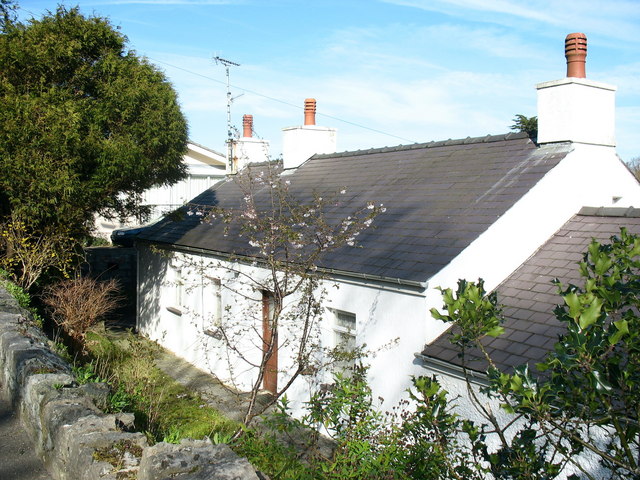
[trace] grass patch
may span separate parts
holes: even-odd
[[[177,443],[184,438],[200,439],[207,436],[215,443],[227,443],[238,455],[247,457],[253,466],[274,479],[311,480],[323,478],[317,465],[311,465],[300,460],[299,452],[281,442],[273,431],[259,433],[252,429],[246,430],[240,438],[231,442],[232,435],[242,426],[237,422],[232,421],[210,406],[198,395],[190,391],[160,370],[155,365],[155,357],[158,345],[129,333],[125,335],[93,330],[86,334],[86,348],[90,356],[90,362],[77,369],[76,375],[79,382],[106,381],[111,384],[114,390],[109,399],[109,407],[111,412],[124,411],[135,413],[137,428],[146,433],[150,443],[161,441]]]
[[[146,433],[151,442],[168,441],[176,443],[183,438],[201,439],[205,437],[227,437],[239,428],[238,423],[230,420],[209,405],[199,396],[190,391],[157,368],[154,360],[157,346],[148,340],[136,336],[131,333],[115,337],[106,332],[91,331],[87,335],[86,347],[89,353],[90,362],[83,369],[91,368],[90,374],[84,373],[79,376],[79,381],[89,381],[93,378],[106,381],[112,385],[114,390],[109,399],[110,411],[130,411],[135,414],[137,427]]]

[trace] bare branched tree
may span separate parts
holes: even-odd
[[[237,200],[233,206],[189,205],[189,214],[202,216],[202,221],[216,228],[223,228],[225,236],[237,238],[235,251],[227,260],[199,265],[201,277],[211,267],[224,270],[234,278],[234,282],[225,282],[223,288],[230,290],[236,304],[227,306],[217,331],[227,350],[230,368],[253,372],[249,404],[244,419],[245,425],[278,400],[301,375],[322,375],[327,364],[344,359],[345,352],[322,345],[319,328],[323,313],[326,294],[324,283],[328,272],[321,267],[324,257],[340,248],[359,248],[358,237],[366,229],[371,227],[377,215],[385,211],[385,207],[371,202],[351,210],[348,215],[340,215],[346,204],[346,187],[330,193],[293,191],[289,177],[281,175],[277,166],[270,164],[246,168],[235,177]],[[257,401],[264,389],[272,394],[264,401]],[[244,368],[238,366],[238,360],[244,364]]]

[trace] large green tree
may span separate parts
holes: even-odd
[[[113,217],[140,214],[140,194],[150,186],[174,183],[184,176],[185,170],[181,160],[186,149],[187,126],[178,104],[176,94],[164,75],[147,61],[127,49],[127,39],[104,18],[83,16],[78,9],[60,8],[26,23],[7,21],[0,32],[0,103],[0,222],[17,217],[34,232],[64,229],[74,238],[90,231],[96,212]]]

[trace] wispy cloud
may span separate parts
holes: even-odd
[[[622,39],[636,43],[640,42],[640,3],[635,1],[619,0],[530,0],[527,5],[511,0],[382,0],[383,2],[397,5],[442,13],[467,20],[503,24],[509,26],[515,21],[539,23],[555,27],[573,27],[572,31],[584,31],[607,38]]]

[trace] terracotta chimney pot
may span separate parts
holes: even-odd
[[[565,55],[567,62],[567,77],[582,78],[586,78],[585,68],[586,64],[587,48],[587,38],[585,34],[581,33],[570,33],[565,40]]]
[[[247,138],[251,138],[252,137],[253,125],[253,116],[251,115],[244,115],[243,118],[243,137]]]
[[[305,102],[304,110],[305,116],[304,121],[304,125],[315,125],[316,101],[314,98],[306,98],[304,104]]]

